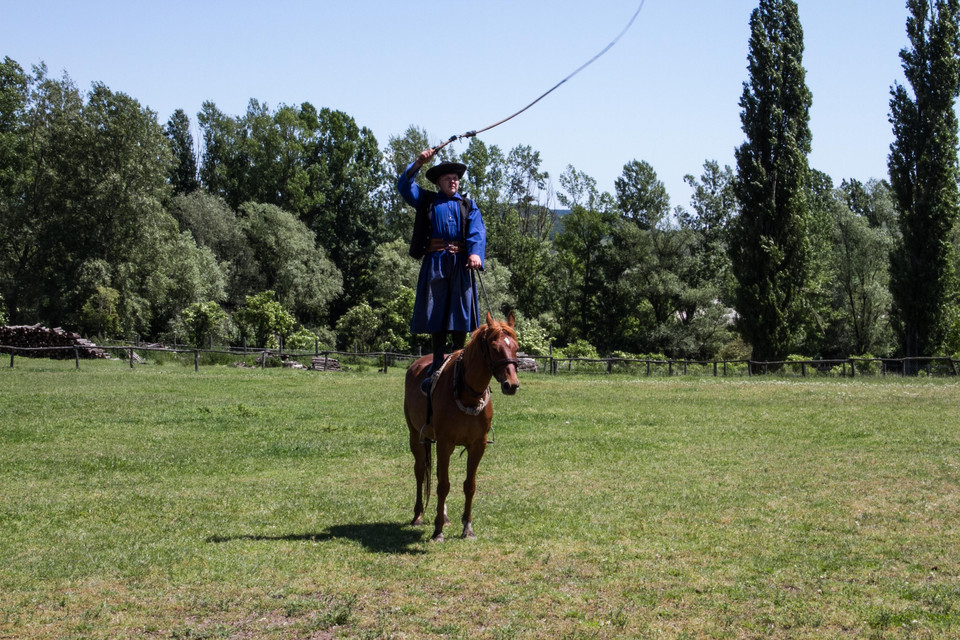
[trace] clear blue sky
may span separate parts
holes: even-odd
[[[381,147],[412,124],[427,130],[435,143],[469,130],[480,129],[520,109],[601,50],[624,28],[640,0],[610,0],[605,2],[504,0],[328,1],[102,2],[1,0],[0,53],[28,68],[44,60],[53,76],[66,72],[82,90],[97,81],[140,100],[164,122],[177,107],[186,110],[194,124],[202,103],[208,99],[229,115],[241,115],[252,97],[273,106],[306,102],[344,111],[375,134]],[[635,159],[648,161],[668,188],[673,206],[689,204],[690,189],[682,182],[687,172],[699,176],[705,159],[734,165],[733,149],[743,142],[738,104],[746,74],[749,16],[757,0],[648,0],[631,30],[603,57],[525,113],[481,137],[507,151],[521,143],[539,151],[554,183],[568,163],[596,179],[601,190],[611,190],[625,163]],[[903,78],[897,53],[907,44],[905,0],[799,0],[799,12],[805,35],[807,82],[813,94],[811,165],[840,180],[886,178],[886,159],[892,136],[888,118],[889,87]]]

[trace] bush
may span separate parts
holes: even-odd
[[[875,356],[869,353],[858,356],[850,356],[856,369],[856,372],[865,375],[877,375],[879,368],[879,363],[875,361]]]
[[[204,349],[211,340],[219,340],[230,335],[232,328],[230,324],[228,315],[221,309],[220,305],[213,301],[194,303],[183,309],[178,316],[172,323],[175,333],[185,336],[188,342],[195,347]]]
[[[516,329],[518,345],[521,352],[532,355],[548,355],[550,351],[550,344],[552,340],[547,329],[536,319],[528,319],[519,314],[515,314],[516,320]]]
[[[285,351],[313,351],[317,345],[318,340],[318,336],[304,327],[300,326],[298,330],[289,336],[284,343]]]

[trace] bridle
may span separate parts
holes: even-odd
[[[484,359],[488,366],[491,373],[498,383],[503,383],[506,377],[505,370],[507,365],[512,364],[517,368],[518,362],[517,358],[504,358],[494,361],[490,351],[489,341],[485,338],[481,344],[481,349]],[[504,377],[498,377],[496,369],[503,365],[501,372]],[[504,332],[500,331],[497,335],[500,335]]]
[[[489,386],[483,391],[479,392],[475,390],[466,382],[463,361],[465,349],[460,352],[455,363],[454,370],[454,390],[458,408],[469,414],[476,415],[485,408],[490,399],[490,390]],[[494,360],[490,350],[489,339],[486,335],[482,338],[480,347],[482,356],[492,375],[502,385],[506,380],[506,367],[512,363],[515,367],[519,364],[517,358],[502,358]],[[461,389],[481,401],[474,407],[466,407],[458,400]],[[501,375],[496,372],[499,366]],[[498,335],[503,333],[499,331]]]

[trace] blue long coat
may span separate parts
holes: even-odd
[[[456,254],[443,251],[426,253],[421,263],[411,326],[411,333],[437,333],[443,331],[472,331],[479,326],[478,297],[471,270],[466,268],[468,255],[477,255],[485,262],[486,231],[480,212],[474,202],[467,218],[466,242],[467,250]],[[441,238],[450,242],[462,240],[460,193],[448,198],[443,192],[437,194],[430,214],[431,238]],[[416,209],[424,194],[414,180],[417,171],[411,171],[412,163],[398,178],[397,189],[406,202]]]

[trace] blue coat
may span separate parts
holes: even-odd
[[[445,251],[426,253],[422,261],[417,286],[416,297],[411,327],[411,333],[436,333],[444,331],[472,331],[479,326],[478,298],[472,271],[466,268],[468,255],[477,255],[485,261],[486,230],[479,210],[474,202],[467,219],[466,241],[467,251],[453,254]],[[441,238],[450,242],[462,240],[461,223],[460,194],[448,197],[442,193],[437,194],[430,215],[431,238]],[[417,171],[411,172],[412,162],[398,178],[397,189],[406,202],[416,209],[424,194],[414,179]]]

